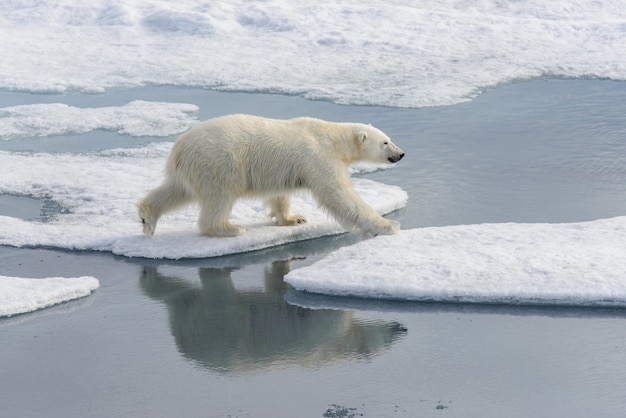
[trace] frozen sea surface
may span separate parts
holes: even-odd
[[[42,138],[63,135],[77,135],[99,130],[110,131],[123,135],[137,136],[164,137],[184,132],[199,122],[195,116],[198,109],[195,105],[171,103],[139,101],[133,101],[121,106],[114,106],[94,108],[82,108],[60,103],[41,103],[0,108],[0,140],[7,140],[34,137]]]
[[[197,86],[224,90],[277,92],[349,104],[373,104],[404,107],[416,107],[453,104],[468,100],[485,89],[508,82],[545,76],[626,79],[626,10],[620,0],[598,2],[561,0],[547,2],[539,0],[520,2],[443,0],[438,2],[405,0],[364,2],[353,0],[306,3],[281,0],[200,2],[183,0],[174,3],[155,0],[112,1],[106,0],[75,1],[7,0],[0,5],[0,51],[7,59],[0,61],[0,89],[46,93],[74,91],[100,93],[110,89],[157,85]]]

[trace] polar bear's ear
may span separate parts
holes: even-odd
[[[358,136],[359,142],[364,143],[367,138],[368,137],[367,132],[363,131],[359,131],[358,134]]]

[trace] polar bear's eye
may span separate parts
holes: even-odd
[[[388,145],[388,141],[387,143],[386,141],[382,144],[387,145]]]

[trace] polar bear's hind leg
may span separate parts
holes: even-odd
[[[148,236],[153,236],[156,228],[156,224],[158,220],[158,217],[154,215],[153,211],[151,209],[147,204],[143,203],[139,203],[137,206],[138,210],[138,214],[142,223],[143,229],[143,233]]]
[[[265,199],[264,204],[269,207],[270,211],[269,215],[272,220],[273,218],[278,226],[291,226],[303,224],[307,222],[306,218],[302,215],[298,214],[293,214],[290,209],[291,203],[291,195],[286,194],[284,195],[276,196]]]
[[[230,201],[225,198],[210,200],[205,198],[203,201],[200,201],[200,214],[198,220],[198,225],[202,236],[212,237],[233,237],[245,234],[245,228],[238,225],[231,224],[229,220],[234,202]]]

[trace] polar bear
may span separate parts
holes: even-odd
[[[269,216],[279,225],[297,225],[307,222],[304,216],[290,212],[291,193],[307,188],[323,208],[348,230],[359,228],[365,235],[395,234],[401,226],[398,222],[385,219],[364,202],[352,187],[347,166],[358,161],[368,161],[378,163],[394,163],[403,158],[404,152],[381,131],[369,125],[357,123],[335,123],[307,117],[285,120],[271,119],[248,115],[227,115],[200,123],[179,137],[173,146],[167,162],[164,181],[137,204],[145,235],[153,236],[159,218],[164,214],[194,202],[199,203],[200,211],[198,223],[201,234],[210,237],[231,237],[243,234],[245,229],[228,221],[234,204],[239,198],[261,197],[269,210]]]

